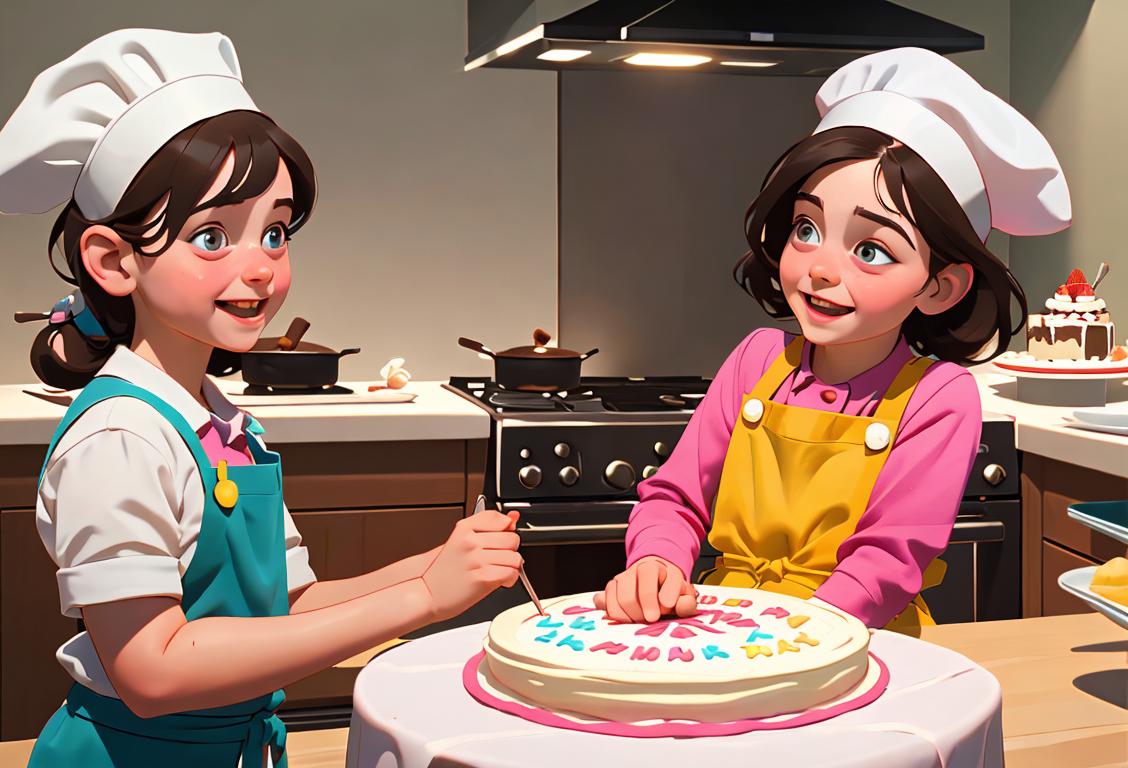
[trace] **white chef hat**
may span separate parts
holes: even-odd
[[[850,62],[831,75],[815,95],[821,119],[815,133],[843,126],[864,126],[885,133],[912,149],[934,169],[961,205],[978,236],[984,241],[992,227],[1014,235],[1050,234],[1070,226],[1072,205],[1061,166],[1043,135],[1019,112],[984,88],[958,66],[942,56],[921,48],[901,48],[875,53]]]
[[[243,86],[238,59],[230,39],[219,33],[191,34],[149,29],[125,29],[106,34],[40,74],[31,85],[29,92],[0,132],[0,213],[43,213],[73,197],[83,215],[96,221],[112,213],[137,172],[174,135],[200,120],[234,110],[258,110]]]

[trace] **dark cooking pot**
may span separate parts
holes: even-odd
[[[279,337],[259,339],[252,350],[242,353],[242,373],[244,381],[251,385],[275,388],[314,388],[335,385],[338,377],[338,361],[342,356],[359,353],[359,347],[337,351],[320,345],[302,341],[293,350],[283,350],[278,348]]]
[[[577,387],[580,382],[582,362],[600,350],[594,349],[582,354],[571,350],[546,346],[552,336],[538,328],[534,333],[534,345],[512,348],[495,353],[480,342],[463,337],[458,342],[461,346],[492,357],[495,364],[495,381],[504,389],[527,391],[549,392]]]

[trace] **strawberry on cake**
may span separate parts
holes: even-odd
[[[1095,288],[1108,272],[1108,264],[1101,263],[1096,280],[1090,285],[1081,269],[1073,269],[1064,284],[1058,286],[1053,297],[1046,301],[1047,314],[1030,314],[1027,327],[1028,352],[1035,358],[1045,360],[1103,360],[1109,357],[1115,345],[1115,330],[1104,300],[1097,298]]]

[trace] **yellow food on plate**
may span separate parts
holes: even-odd
[[[1090,589],[1094,593],[1128,607],[1128,559],[1121,557],[1116,557],[1097,568],[1094,574]]]

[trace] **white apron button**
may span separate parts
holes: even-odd
[[[764,412],[764,406],[761,400],[753,398],[747,401],[743,407],[743,416],[749,423],[756,424],[761,420]]]
[[[890,433],[889,429],[886,425],[879,423],[873,423],[866,428],[865,435],[865,445],[870,449],[874,451],[880,451],[886,448],[890,442]]]

